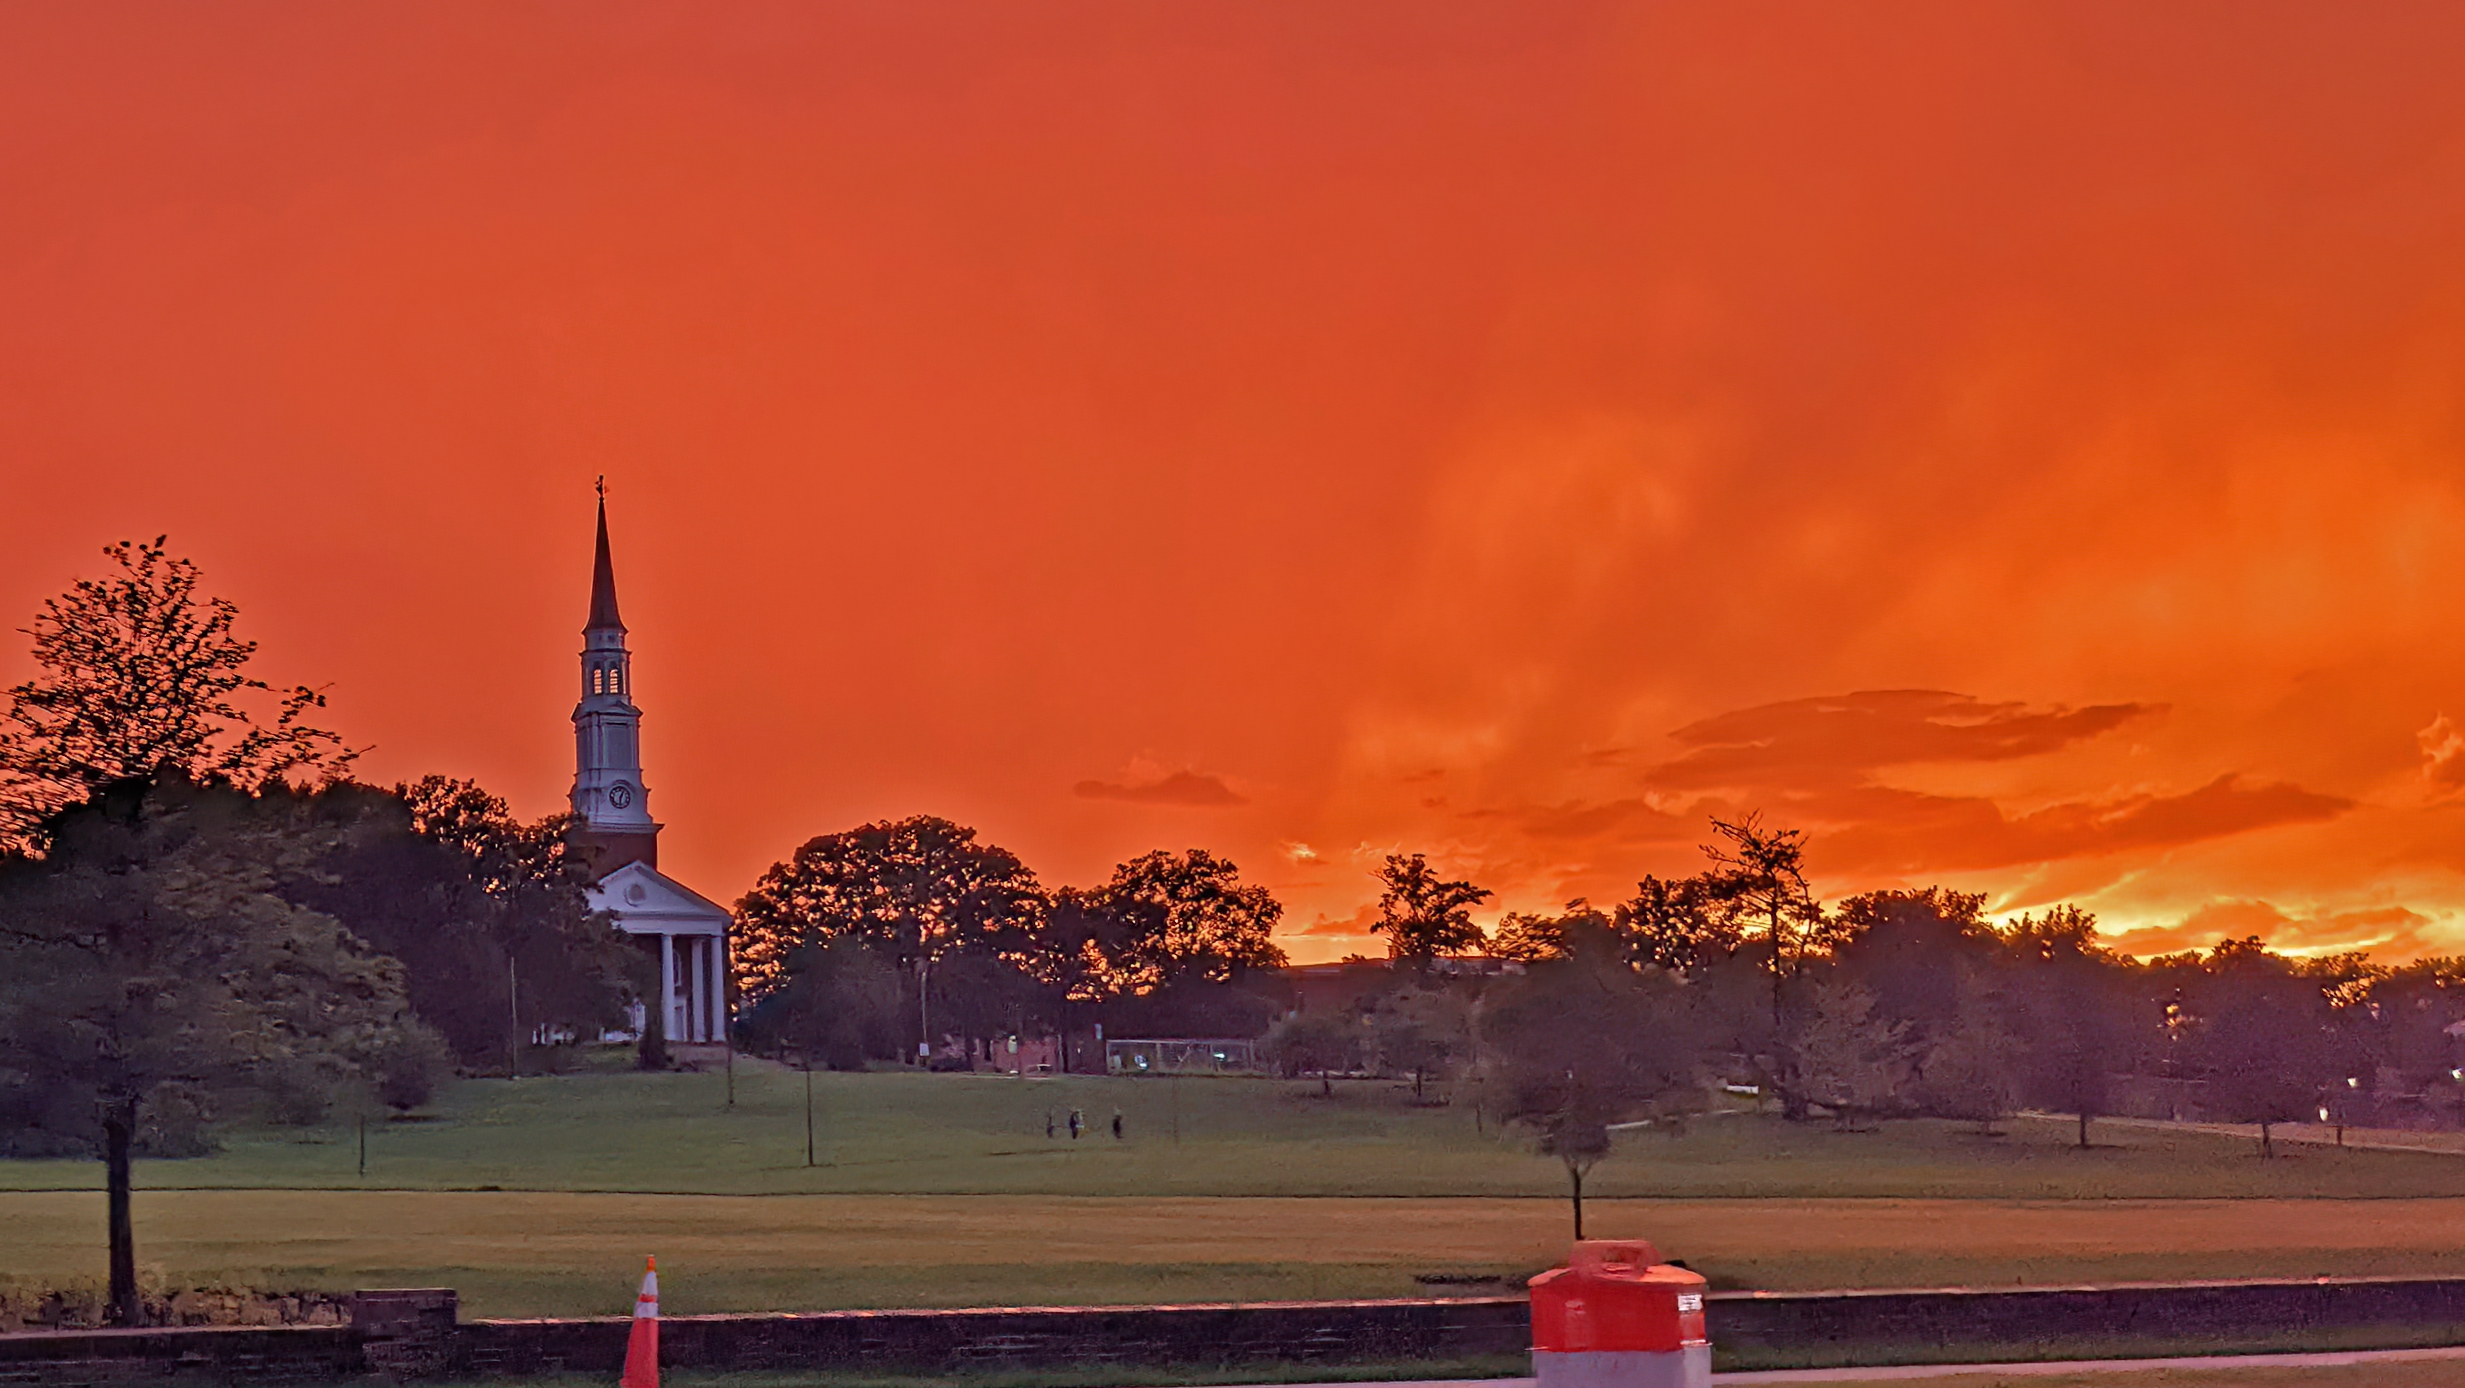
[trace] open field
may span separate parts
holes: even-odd
[[[138,1184],[150,1188],[477,1189],[738,1194],[793,1193],[1331,1196],[1556,1196],[1564,1173],[1521,1142],[1478,1131],[1469,1105],[1413,1107],[1393,1082],[1338,1082],[1334,1100],[1317,1098],[1317,1085],[1253,1079],[1021,1079],[894,1073],[814,1076],[823,1165],[805,1167],[801,1074],[743,1061],[731,1110],[720,1074],[601,1073],[453,1085],[426,1120],[372,1125],[368,1177],[356,1176],[356,1147],[348,1130],[243,1134],[212,1158],[138,1164]],[[2436,1154],[2300,1148],[2265,1163],[2237,1136],[2104,1124],[2091,1151],[2074,1150],[2064,1121],[2016,1120],[1997,1138],[1956,1123],[1906,1122],[1854,1134],[1743,1113],[1700,1118],[1681,1136],[1629,1133],[1587,1186],[1602,1196],[2069,1199],[2465,1197],[2465,1160]],[[93,1162],[0,1162],[0,1188],[92,1189],[99,1177]],[[1059,1121],[1075,1106],[1095,1127],[1079,1142],[1044,1136],[1045,1114]],[[1114,1142],[1105,1127],[1116,1108],[1124,1114],[1127,1140]]]
[[[608,1314],[626,1306],[643,1252],[658,1253],[671,1312],[903,1305],[1029,1304],[1428,1295],[1414,1274],[1501,1275],[1496,1291],[1558,1259],[1566,1242],[1565,1208],[1554,1201],[1137,1197],[718,1197],[540,1193],[159,1192],[140,1198],[139,1259],[171,1282],[219,1280],[262,1286],[456,1285],[473,1315]],[[1648,1237],[1723,1284],[1767,1287],[1894,1286],[2275,1275],[2465,1273],[2465,1201],[1789,1201],[1608,1201],[1593,1208],[1593,1233]],[[102,1198],[91,1193],[0,1194],[11,1272],[51,1280],[99,1278]]]
[[[719,1074],[598,1074],[458,1084],[424,1121],[379,1125],[363,1183],[349,1132],[244,1134],[215,1158],[138,1164],[140,1265],[165,1282],[317,1287],[452,1284],[474,1315],[577,1314],[623,1309],[644,1251],[660,1255],[671,1312],[877,1306],[1269,1299],[1499,1291],[1560,1257],[1568,1231],[1560,1167],[1475,1127],[1467,1107],[1410,1107],[1392,1084],[1340,1084],[1332,1102],[1308,1086],[1261,1080],[1025,1080],[912,1074],[816,1075],[826,1166],[803,1166],[801,1075],[748,1062],[728,1111]],[[1742,1113],[1703,1119],[1682,1136],[1628,1135],[1588,1182],[1593,1233],[1647,1236],[1726,1286],[1799,1287],[2465,1272],[2465,1160],[2442,1155],[2307,1149],[2264,1163],[2237,1137],[2112,1126],[2094,1151],[2071,1150],[2067,1124],[2019,1122],[1995,1139],[1959,1125],[1911,1122],[1858,1134]],[[102,1210],[96,1163],[0,1163],[8,1276],[51,1285],[100,1278]],[[1043,1112],[1077,1106],[1097,1128],[1079,1142],[1043,1136]],[[1104,1128],[1118,1106],[1130,1136],[1116,1143]]]

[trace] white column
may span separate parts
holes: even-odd
[[[700,1042],[703,1038],[701,1034],[698,1002],[701,983],[701,954],[696,937],[683,937],[680,941],[683,957],[684,995],[679,1004],[683,1033],[689,1041]]]
[[[703,1009],[703,1040],[717,1040],[720,1036],[720,1014],[710,1010],[710,999],[721,977],[710,956],[710,938],[706,935],[696,943],[692,953],[703,962],[703,969],[697,977],[703,982],[703,991],[695,995],[695,1005]]]
[[[714,1043],[727,1041],[726,978],[723,935],[706,936],[706,948],[709,961],[707,996],[708,1000],[709,1038]]]
[[[656,1003],[666,1039],[672,1043],[681,1039],[677,1034],[674,1013],[675,960],[673,950],[673,937],[664,932],[657,936],[661,967],[660,995]]]

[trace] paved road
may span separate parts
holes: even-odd
[[[1847,1383],[1889,1383],[1988,1375],[2010,1378],[2161,1370],[2226,1371],[2254,1369],[2367,1367],[2376,1364],[2449,1361],[2465,1364],[2465,1347],[2423,1349],[2186,1357],[2174,1358],[1756,1371],[1714,1374],[1713,1382],[1723,1388],[1771,1385]],[[1530,1377],[1450,1382],[1434,1381],[1380,1383],[1374,1388],[1534,1388]],[[1258,1388],[1301,1388],[1294,1385],[1262,1385]]]

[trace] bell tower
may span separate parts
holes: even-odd
[[[576,736],[577,772],[570,796],[578,836],[593,849],[600,875],[637,860],[656,868],[658,824],[651,819],[641,772],[639,746],[640,709],[632,702],[633,688],[625,628],[619,615],[606,516],[604,478],[598,488],[597,534],[590,608],[584,631],[581,695],[572,716]]]

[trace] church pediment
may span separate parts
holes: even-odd
[[[589,889],[586,898],[591,909],[611,912],[620,928],[636,933],[723,934],[731,921],[727,910],[646,864],[636,861],[619,868]]]

